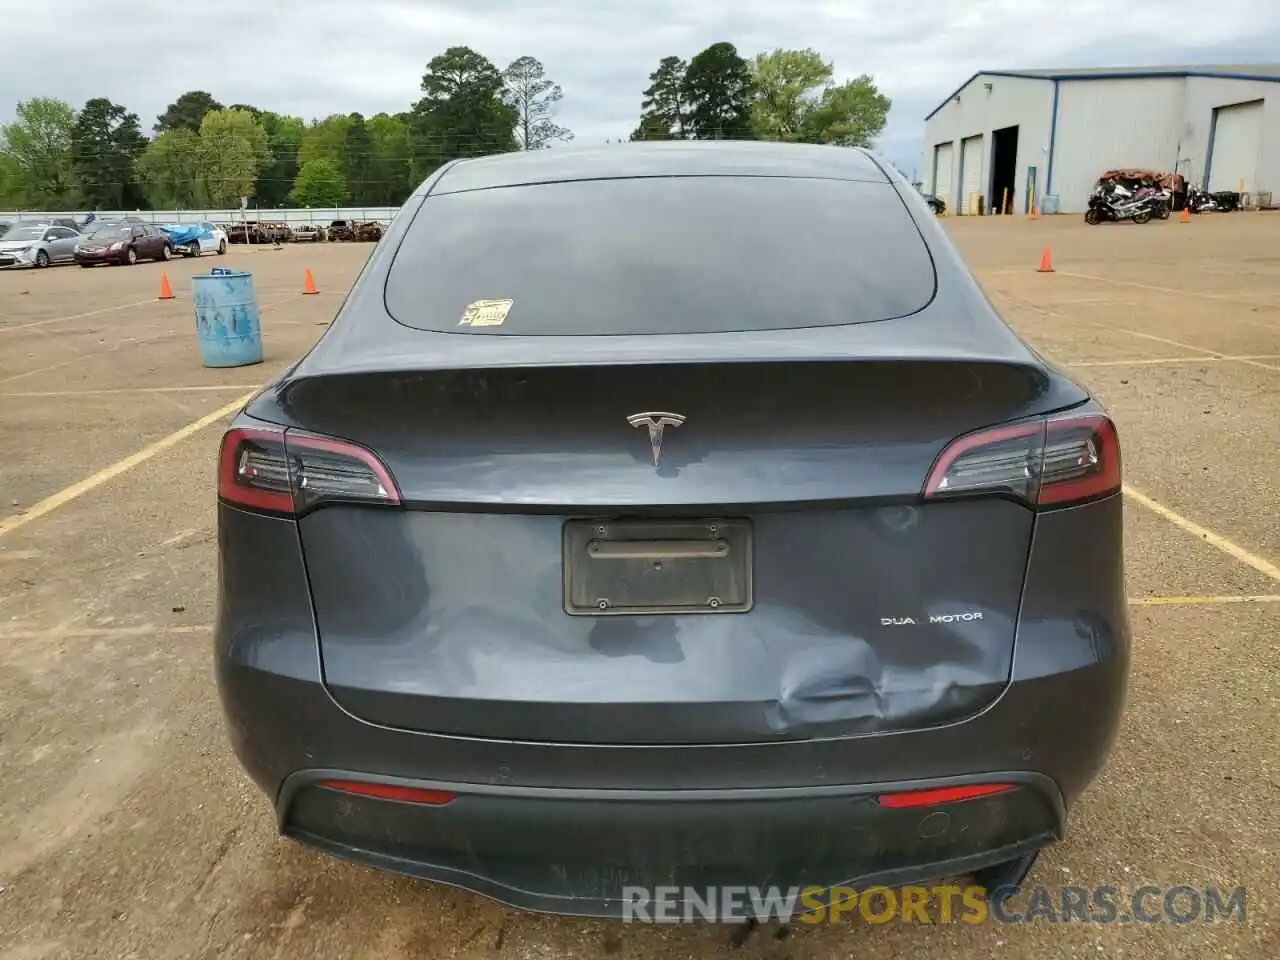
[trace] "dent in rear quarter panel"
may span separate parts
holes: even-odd
[[[322,728],[330,712],[328,699],[305,695],[305,689],[318,690],[321,680],[314,621],[295,523],[287,520],[252,514],[220,503],[219,508],[219,602],[215,630],[217,681],[232,745],[240,761],[260,788],[274,798],[283,771],[291,770],[301,758],[312,756],[306,731]],[[316,723],[311,724],[304,711],[316,709]]]
[[[1040,515],[1036,523],[1013,660],[1009,705],[1015,718],[1022,712],[1037,722],[1027,724],[1024,755],[1031,770],[1049,766],[1058,772],[1059,786],[1069,801],[1082,792],[1098,774],[1116,737],[1123,714],[1130,661],[1130,638],[1123,558],[1123,496],[1118,493],[1102,501]],[[1042,722],[1046,712],[1059,720],[1055,725]]]

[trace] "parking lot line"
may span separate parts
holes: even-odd
[[[112,353],[128,346],[135,346],[147,343],[152,343],[184,335],[182,331],[172,331],[154,336],[130,339],[113,345],[104,350],[77,353],[75,357],[46,367],[27,371],[0,379],[0,385],[6,384],[44,373],[49,373],[86,359]],[[283,295],[275,298],[264,298],[260,304],[261,308],[275,305],[289,299],[291,295]],[[272,323],[280,322],[273,319]]]
[[[1126,496],[1187,532],[1261,573],[1274,581],[1280,582],[1280,568],[1259,556],[1168,508],[1127,484],[1122,488]]]
[[[87,354],[78,354],[75,357],[46,367],[24,372],[0,379],[0,384],[5,384],[43,373],[47,373],[70,365],[83,359]]]
[[[1229,294],[1215,294],[1143,283],[1136,281],[1124,280],[1062,270],[1057,270],[1058,275],[1130,287],[1178,296],[1187,296],[1205,299],[1240,303],[1251,306],[1275,307],[1277,305],[1268,301],[1253,300]]]
[[[141,388],[122,388],[55,391],[11,392],[0,393],[0,399],[40,398],[45,397],[73,397],[120,394],[152,394],[163,393],[241,391],[256,389],[258,384],[227,384],[223,385],[197,385]]]
[[[122,349],[127,346],[135,346],[148,343],[152,343],[182,335],[177,332],[170,332],[150,337],[135,338],[124,341],[101,351],[91,352],[78,352],[74,357],[45,367],[27,371],[0,379],[0,384],[5,384],[57,370],[79,362],[99,356],[108,355]]]
[[[146,299],[71,315],[49,318],[13,326],[0,326],[0,333],[11,332],[38,327],[53,323],[86,318],[129,308],[157,302],[155,298]]]
[[[1152,334],[1118,327],[1108,327],[1108,328],[1137,337],[1183,348],[1201,351],[1218,360],[1230,359],[1227,355],[1217,352],[1205,347],[1189,344]],[[1246,357],[1234,357],[1237,361],[1262,368],[1280,371],[1280,366],[1262,363]]]
[[[1184,358],[1169,358],[1167,362],[1188,362],[1221,361],[1239,362],[1263,369],[1280,371],[1280,366],[1259,362],[1264,359],[1275,359],[1270,355],[1255,356],[1247,355],[1229,355],[1203,346],[1191,344],[1140,331],[1119,327],[1093,320],[1078,318],[1071,318],[1071,322],[1101,330],[1114,331],[1145,339],[1199,352],[1205,356]],[[1024,304],[1024,308],[1034,310],[1045,317],[1053,317],[1059,319],[1067,319],[1064,315],[1051,310]],[[1119,365],[1120,361],[1096,361],[1093,365]],[[1140,360],[1122,361],[1132,363],[1140,363]]]
[[[10,629],[6,627],[0,627],[0,641],[15,640],[36,640],[56,638],[79,639],[102,639],[118,637],[145,636],[152,634],[169,634],[178,635],[212,633],[213,624],[183,625],[163,625],[147,624],[125,627],[86,627],[76,628],[63,624],[51,628],[37,629]]]
[[[1158,596],[1135,598],[1129,598],[1129,604],[1136,606],[1186,605],[1190,606],[1232,604],[1271,603],[1280,602],[1280,594],[1275,595],[1257,595],[1195,596]]]
[[[1061,361],[1066,365],[1076,367],[1100,367],[1138,365],[1149,365],[1236,361],[1241,362],[1265,360],[1280,360],[1280,353],[1271,355],[1219,355],[1196,357],[1174,357],[1143,359],[1130,359],[1095,361]]]
[[[0,538],[68,503],[160,453],[208,426],[234,413],[255,395],[255,389],[205,416],[158,440],[129,456],[38,502],[25,512],[0,521]]]

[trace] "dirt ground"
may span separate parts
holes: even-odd
[[[167,265],[178,300],[158,301],[161,265],[0,274],[0,959],[372,957],[471,958],[754,958],[1029,957],[1280,957],[1280,601],[1280,214],[1242,214],[1087,228],[1078,217],[953,219],[946,224],[992,298],[1024,338],[1095,388],[1117,419],[1124,445],[1129,576],[1135,655],[1127,719],[1107,770],[1072,814],[1067,841],[1043,855],[1029,883],[1117,886],[1122,896],[1142,885],[1247,888],[1247,922],[1127,924],[868,924],[796,926],[785,939],[766,927],[735,949],[724,927],[631,925],[530,916],[467,894],[340,863],[276,837],[268,803],[242,774],[227,746],[211,670],[210,639],[215,587],[214,462],[220,426],[250,390],[299,356],[323,330],[371,249],[363,244],[232,250],[229,256]],[[216,265],[252,269],[263,309],[267,361],[259,366],[214,371],[199,365],[188,276]],[[302,296],[304,269],[313,269],[321,295]],[[1051,244],[1056,273],[1036,271],[1044,245]]]

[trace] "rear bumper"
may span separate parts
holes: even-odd
[[[802,889],[822,893],[836,886],[896,885],[948,879],[1026,855],[1062,837],[1066,814],[1056,785],[1039,774],[1013,774],[1002,779],[1016,787],[999,795],[927,808],[893,809],[879,805],[876,792],[956,785],[955,779],[864,787],[818,787],[796,790],[652,791],[533,790],[492,785],[454,784],[374,778],[376,782],[451,791],[457,797],[442,807],[347,795],[320,785],[324,779],[370,778],[347,771],[305,770],[287,779],[278,803],[282,833],[335,856],[407,875],[457,886],[529,911],[626,919],[640,902],[662,898],[678,905],[700,902],[698,916],[725,921],[761,913],[750,897],[797,896]],[[746,887],[746,896],[726,907],[725,891]]]
[[[336,704],[323,683],[310,594],[294,525],[220,506],[220,606],[213,652],[230,741],[243,767],[273,802],[281,832],[337,856],[470,889],[525,909],[614,916],[622,886],[901,884],[959,874],[1023,855],[1063,835],[1067,810],[1105,763],[1123,713],[1129,663],[1129,635],[1119,543],[1099,545],[1098,527],[1067,511],[1041,518],[1025,590],[1009,683],[991,706],[965,721],[888,734],[729,744],[637,746],[518,741],[411,732],[362,721]],[[872,794],[952,783],[998,781],[1020,783],[1018,790],[933,811],[879,809]],[[431,808],[352,797],[314,786],[324,777],[412,784],[458,794],[448,806]],[[1107,529],[1119,529],[1121,504],[1119,497],[1084,507]]]
[[[271,800],[280,834],[339,858],[460,888],[530,911],[601,917],[623,916],[628,887],[747,887],[772,888],[895,885],[955,877],[1032,853],[1064,836],[1069,805],[1103,764],[1119,713],[1108,685],[1115,665],[1015,686],[984,716],[955,726],[902,735],[720,747],[599,747],[472,740],[378,728],[341,711],[320,683],[220,660],[218,677],[231,743],[242,765]],[[930,809],[885,810],[873,800],[877,794],[975,782],[1017,783],[1017,791]],[[322,779],[355,780],[449,791],[458,796],[446,806],[432,807],[352,796],[317,786]]]

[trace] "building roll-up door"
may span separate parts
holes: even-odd
[[[936,145],[934,149],[934,170],[933,195],[945,202],[948,214],[955,210],[955,198],[953,192],[953,178],[954,150],[953,143],[949,142]]]
[[[1257,170],[1261,141],[1264,100],[1253,101],[1216,109],[1213,130],[1213,144],[1209,168],[1209,191],[1239,191],[1243,180],[1243,192],[1257,190]]]
[[[983,137],[979,136],[962,139],[960,213],[968,215],[978,213],[977,199],[981,193]]]

